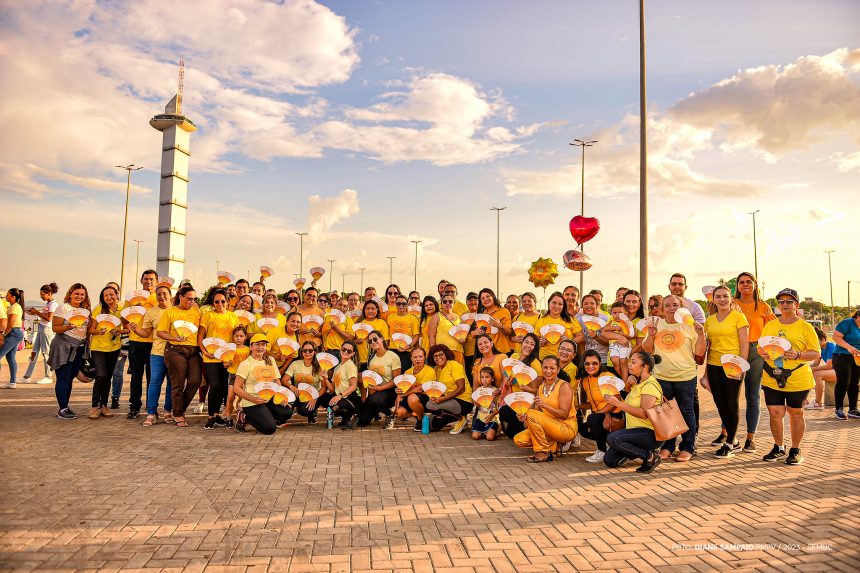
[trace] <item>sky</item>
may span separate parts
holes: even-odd
[[[569,145],[575,138],[597,140],[585,157],[585,215],[600,220],[601,232],[584,247],[594,264],[585,274],[585,290],[639,287],[639,42],[638,2],[542,1],[251,1],[0,1],[0,195],[3,216],[0,288],[20,287],[33,299],[41,284],[83,282],[93,290],[120,276],[126,172],[114,166],[132,163],[145,167],[132,175],[125,281],[134,282],[138,239],[140,271],[155,263],[161,135],[147,123],[176,93],[179,57],[186,59],[183,111],[199,128],[192,136],[185,274],[199,286],[214,282],[217,267],[252,278],[263,263],[276,271],[267,283],[283,293],[299,271],[299,232],[305,232],[302,275],[313,265],[333,269],[331,286],[358,291],[364,266],[364,286],[386,287],[392,256],[394,283],[412,289],[418,239],[418,290],[430,293],[441,276],[455,282],[463,293],[496,284],[496,215],[489,207],[508,207],[500,216],[501,294],[531,290],[526,269],[538,257],[552,257],[561,272],[553,287],[579,283],[579,275],[561,266],[563,252],[575,248],[567,222],[581,211],[581,151]],[[757,210],[758,270],[766,297],[787,286],[829,302],[827,250],[831,250],[834,303],[846,305],[848,280],[860,302],[858,174],[860,158],[860,3],[853,1],[662,1],[646,5],[648,117],[649,293],[665,293],[671,272],[686,273],[691,293],[754,268],[752,212]]]

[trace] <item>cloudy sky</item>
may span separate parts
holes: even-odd
[[[128,280],[133,279],[136,238],[142,267],[154,264],[161,135],[147,124],[175,93],[179,55],[186,59],[184,111],[200,128],[193,134],[186,275],[201,284],[214,280],[216,265],[243,276],[263,263],[274,267],[273,286],[284,291],[299,269],[298,231],[306,231],[305,268],[335,259],[333,286],[359,289],[359,267],[366,267],[364,284],[387,285],[390,256],[395,256],[394,278],[404,289],[413,286],[413,239],[420,239],[418,289],[429,292],[440,275],[459,283],[461,291],[495,285],[495,206],[502,206],[502,293],[526,290],[528,262],[542,256],[556,260],[574,246],[567,227],[580,205],[580,155],[573,138],[597,139],[586,155],[586,215],[599,218],[602,232],[586,246],[595,266],[586,273],[586,288],[638,287],[638,13],[636,1],[459,2],[218,0],[166,2],[0,0],[0,117],[0,195],[3,217],[2,285],[35,291],[42,283],[82,281],[95,288],[119,275],[126,173],[113,166],[133,162],[146,168],[133,175],[129,231]],[[647,15],[649,108],[650,292],[663,292],[672,271],[686,272],[692,290],[753,268],[751,211],[758,210],[759,271],[768,296],[790,284],[806,296],[828,297],[826,249],[832,249],[836,304],[845,304],[847,280],[860,280],[857,234],[860,158],[860,3],[852,1],[668,2],[650,2]],[[563,269],[558,284],[578,283],[578,274]]]

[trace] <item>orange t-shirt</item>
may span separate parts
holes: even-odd
[[[765,301],[759,301],[757,310],[755,307],[755,302],[745,303],[738,299],[732,300],[737,304],[749,322],[749,342],[757,342],[761,335],[764,325],[768,322],[775,319],[776,317],[769,306]]]

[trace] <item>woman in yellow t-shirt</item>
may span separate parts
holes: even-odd
[[[431,424],[431,431],[437,431],[452,423],[454,424],[450,434],[459,434],[465,426],[467,414],[472,410],[471,393],[471,387],[462,364],[455,361],[453,352],[446,345],[438,344],[430,348],[429,354],[431,362],[435,366],[436,380],[445,385],[446,389],[441,396],[429,398],[425,409],[432,415]]]
[[[352,328],[354,322],[348,315],[348,303],[346,298],[340,298],[335,304],[335,308],[344,314],[345,320],[341,323],[337,323],[331,312],[327,313],[322,328],[322,332],[325,351],[334,355],[340,359],[340,349],[344,341],[354,341],[355,334]]]
[[[762,336],[774,336],[786,339],[792,347],[780,357],[773,360],[760,345],[756,350],[765,360],[762,382],[764,396],[770,419],[770,424],[775,446],[763,459],[767,461],[775,461],[786,456],[784,448],[784,417],[788,412],[792,446],[786,458],[786,464],[797,465],[803,462],[800,445],[805,432],[804,405],[810,389],[815,387],[814,377],[809,363],[820,358],[821,349],[813,327],[798,316],[799,295],[794,289],[786,288],[779,292],[776,297],[781,314],[778,319],[766,323],[762,330]]]
[[[278,323],[270,328],[284,328],[286,321],[286,317],[277,310],[277,297],[274,293],[264,294],[261,312],[255,314],[255,321],[248,326],[248,333],[252,336],[258,333],[266,334],[257,322],[263,319],[274,319]]]
[[[425,412],[425,406],[430,397],[423,393],[422,384],[436,379],[435,370],[426,363],[426,353],[422,347],[418,346],[411,353],[411,359],[412,367],[406,370],[405,374],[414,376],[416,380],[412,386],[405,393],[399,389],[395,390],[398,397],[395,413],[396,417],[404,420],[411,416],[416,416],[415,431],[421,431],[421,422]]]
[[[428,295],[423,298],[422,305],[422,310],[419,318],[420,334],[420,346],[428,353],[430,346],[430,332],[429,328],[431,320],[439,311],[439,305],[437,300],[433,297]]]
[[[626,428],[610,433],[607,438],[608,449],[603,460],[608,467],[620,467],[632,458],[643,459],[642,465],[635,471],[642,473],[649,473],[661,463],[661,456],[654,451],[663,443],[656,439],[653,426],[647,415],[646,410],[663,402],[662,388],[652,374],[655,365],[661,363],[661,358],[640,350],[631,355],[628,365],[629,374],[638,381],[632,387],[623,402],[618,396],[611,394],[603,395],[609,405],[621,409],[625,414]]]
[[[529,324],[534,328],[540,317],[540,313],[536,309],[536,296],[531,292],[525,292],[521,296],[522,311],[512,318],[512,322],[523,322]],[[520,347],[523,337],[513,335],[511,338],[514,352],[520,352]]]
[[[185,413],[200,385],[202,377],[202,362],[197,341],[196,332],[191,335],[185,327],[179,332],[176,327],[178,321],[190,322],[194,329],[199,329],[201,317],[200,311],[195,305],[196,292],[191,284],[185,284],[178,289],[173,301],[173,306],[162,313],[157,329],[156,335],[167,342],[164,354],[164,358],[171,386],[173,414],[177,427],[184,428],[188,426],[184,417]]]
[[[495,348],[501,353],[508,354],[512,348],[510,337],[513,336],[513,330],[511,326],[512,320],[510,312],[502,306],[492,289],[486,288],[479,290],[479,312],[490,316],[489,326],[498,330],[495,334],[491,334]],[[481,329],[478,329],[478,334],[482,334]]]
[[[393,352],[389,350],[383,332],[374,329],[368,336],[366,340],[371,353],[368,360],[367,369],[377,373],[381,379],[381,384],[365,385],[366,398],[363,403],[358,415],[357,426],[362,427],[368,426],[378,414],[384,414],[385,418],[383,424],[383,429],[393,429],[394,418],[391,411],[396,399],[395,386],[393,379],[401,374],[401,365],[399,357]],[[376,306],[375,300],[365,302],[365,312],[371,303]]]
[[[381,313],[379,304],[374,300],[369,300],[364,302],[362,309],[362,313],[355,324],[364,323],[370,326],[374,330],[379,331],[382,335],[383,339],[386,343],[385,347],[387,351],[390,336],[388,326],[386,322],[380,317]],[[357,336],[356,343],[359,349],[359,356],[360,364],[366,365],[370,354],[370,346],[369,335],[362,340]]]
[[[353,419],[361,405],[361,399],[358,389],[358,352],[357,345],[351,340],[344,340],[339,348],[340,362],[333,372],[332,381],[334,394],[329,403],[333,411],[333,415],[341,418],[340,427],[344,430],[351,430],[354,426]],[[340,299],[339,303],[342,302],[344,307],[346,306],[346,299]]]
[[[460,324],[461,320],[459,316],[454,312],[453,307],[455,300],[452,295],[444,295],[442,301],[440,310],[431,317],[428,329],[429,343],[430,347],[440,344],[447,346],[452,352],[456,361],[462,364],[464,363],[463,344],[451,335],[449,331],[454,327]]]
[[[258,395],[255,389],[256,384],[262,382],[278,382],[278,374],[277,367],[272,357],[266,354],[268,340],[260,333],[251,338],[250,349],[250,356],[239,365],[234,384],[234,392],[241,399],[242,421],[236,426],[243,431],[246,423],[252,426],[260,433],[266,435],[272,435],[280,425],[284,424],[292,415],[292,408],[287,405],[278,405],[274,403],[273,399],[265,400]]]
[[[108,404],[108,400],[113,373],[121,350],[121,335],[129,332],[120,313],[119,295],[117,289],[112,286],[106,286],[99,294],[99,304],[93,309],[92,316],[89,326],[91,359],[96,375],[93,383],[91,409],[88,418],[97,419],[101,416],[112,417]],[[103,314],[110,315],[116,318],[120,326],[106,326],[104,321],[100,326],[96,317]]]
[[[476,388],[480,386],[480,372],[482,368],[487,367],[493,371],[493,386],[500,389],[504,380],[502,366],[502,361],[507,356],[496,351],[490,336],[486,334],[480,334],[476,339],[476,347],[477,351],[471,372],[471,385]]]
[[[405,370],[411,367],[411,351],[419,345],[420,341],[419,337],[420,333],[419,321],[418,317],[408,312],[408,300],[406,296],[402,294],[398,294],[395,298],[393,305],[389,307],[389,312],[387,315],[386,320],[391,338],[391,344],[401,361],[402,368]],[[409,336],[412,341],[409,345],[402,350],[396,349],[393,337],[396,334],[401,334]],[[389,290],[393,287],[389,286]]]
[[[213,290],[212,301],[213,310],[203,314],[197,335],[198,343],[203,359],[203,366],[209,387],[208,398],[208,418],[203,429],[212,429],[216,427],[225,427],[228,423],[218,415],[227,398],[229,373],[224,363],[205,348],[203,341],[208,338],[215,338],[227,343],[232,342],[233,330],[238,324],[238,318],[234,312],[227,310],[228,300],[226,290],[218,288]]]
[[[5,327],[0,333],[0,360],[5,356],[10,370],[10,382],[1,386],[4,388],[11,389],[16,387],[17,369],[17,349],[24,337],[23,328],[23,316],[24,294],[22,290],[16,288],[12,288],[7,291],[5,302],[10,305],[6,312],[6,322]],[[1,307],[3,301],[0,301]]]
[[[542,360],[542,382],[538,388],[534,401],[529,409],[517,417],[525,424],[525,429],[514,437],[514,444],[522,448],[532,447],[534,454],[527,459],[531,463],[553,462],[553,452],[557,451],[558,445],[572,441],[577,433],[576,404],[572,387],[558,376],[560,371],[558,358],[553,355]]]
[[[504,434],[512,439],[526,428],[525,426],[511,407],[503,403],[504,397],[511,392],[525,391],[533,394],[537,392],[540,381],[541,364],[539,359],[540,351],[540,343],[537,333],[528,333],[522,339],[520,352],[512,354],[511,358],[518,360],[529,366],[539,373],[537,378],[530,385],[522,386],[512,382],[503,369],[502,373],[504,380],[500,393],[500,403],[499,414],[500,426]]]
[[[139,326],[135,326],[129,323],[130,328],[134,328],[138,336],[144,339],[151,337],[153,341],[149,359],[151,375],[146,392],[146,407],[147,415],[143,425],[148,427],[154,425],[158,411],[159,401],[162,387],[165,381],[167,372],[164,360],[164,353],[166,341],[154,335],[162,313],[171,306],[171,295],[170,288],[166,286],[158,286],[155,291],[156,305],[147,310]],[[168,380],[165,390],[164,410],[162,414],[162,420],[166,423],[172,423],[173,419],[171,410],[172,406],[171,388]]]
[[[401,291],[399,286],[395,284],[390,284],[385,290],[384,302],[387,307],[387,311],[381,312],[380,316],[383,320],[387,320],[390,315],[395,313],[397,309],[396,303],[398,296],[401,296]]]
[[[465,369],[470,372],[474,359],[476,351],[475,344],[475,339],[470,332],[463,344],[464,362]],[[465,305],[468,313],[477,314],[479,303],[477,294],[473,292],[468,292]],[[462,314],[460,317],[461,322],[464,322]]]
[[[333,395],[333,387],[327,370],[323,370],[317,358],[318,348],[312,341],[306,340],[300,345],[300,358],[293,361],[286,370],[282,378],[282,384],[299,396],[298,384],[305,383],[316,389],[319,397],[304,402],[299,399],[296,403],[297,411],[302,415],[307,417],[309,423],[313,425],[316,421],[316,412],[319,407],[327,408],[330,400]]]
[[[269,342],[268,349],[268,354],[274,358],[282,374],[293,360],[299,358],[299,352],[292,352],[288,355],[284,355],[277,343],[278,338],[288,338],[294,340],[298,345],[300,336],[299,331],[301,324],[301,314],[296,311],[292,311],[287,314],[284,327],[276,327],[270,330],[265,336]]]
[[[564,338],[573,339],[580,348],[584,343],[584,337],[581,326],[568,313],[563,295],[559,292],[554,292],[547,301],[548,309],[535,324],[535,332],[540,338],[540,360],[550,355],[557,355],[559,342]],[[541,329],[552,324],[561,325],[564,329],[563,335],[552,343],[541,333]]]
[[[726,286],[719,286],[714,289],[710,312],[705,322],[705,330],[707,334],[709,345],[705,374],[701,381],[702,386],[711,392],[726,434],[725,441],[715,453],[715,457],[726,458],[733,456],[735,450],[740,450],[740,444],[735,440],[739,422],[739,399],[742,379],[728,378],[722,366],[721,357],[725,355],[735,355],[747,360],[749,348],[749,324],[743,313],[733,308],[731,292]]]

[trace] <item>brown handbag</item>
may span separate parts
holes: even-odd
[[[626,422],[624,417],[619,418],[612,416],[608,413],[604,414],[603,427],[607,432],[612,432],[620,430],[626,428]]]
[[[645,410],[646,415],[654,427],[655,437],[657,441],[665,441],[675,438],[689,430],[675,399],[665,400]]]

